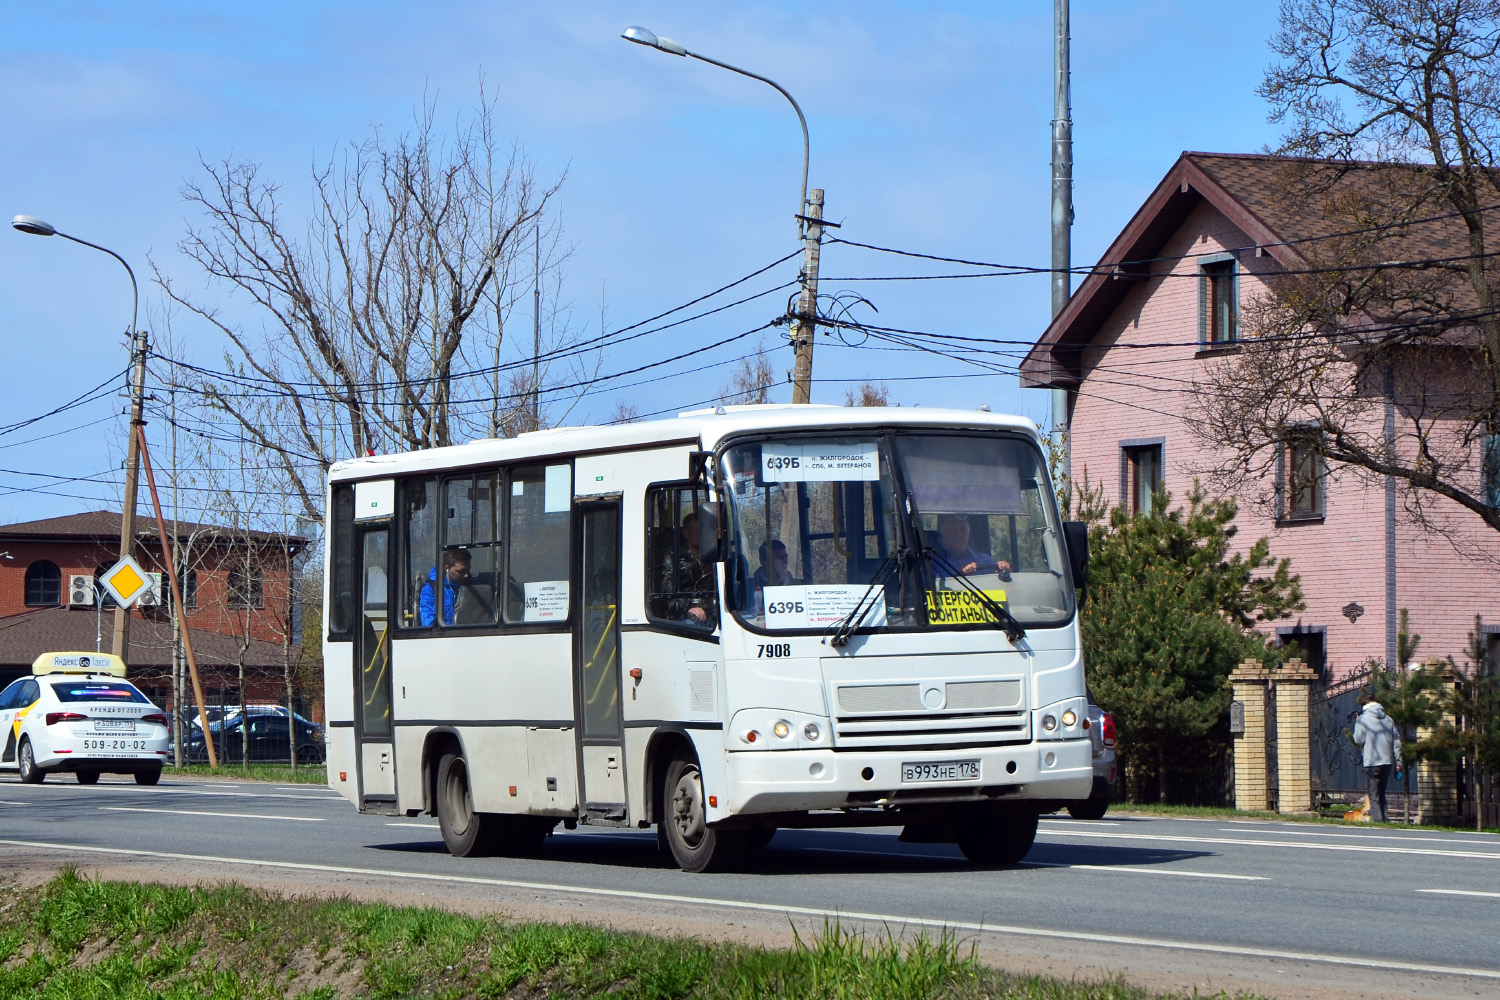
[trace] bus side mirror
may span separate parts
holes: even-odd
[[[711,563],[724,561],[719,529],[719,519],[715,513],[708,511],[701,511],[698,519],[699,543],[699,557],[705,562]]]
[[[1075,587],[1083,590],[1087,588],[1089,557],[1088,548],[1088,530],[1086,522],[1076,521],[1065,521],[1062,527]]]

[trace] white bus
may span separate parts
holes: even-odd
[[[457,855],[534,852],[558,823],[650,828],[684,870],[728,867],[783,827],[903,826],[906,841],[955,843],[976,863],[1015,863],[1031,849],[1040,813],[1089,796],[1093,775],[1075,593],[1088,565],[1082,524],[1060,524],[1036,426],[1024,419],[970,411],[802,406],[721,407],[654,422],[550,430],[452,447],[339,462],[329,473],[325,657],[329,784],[367,813],[437,816],[447,849]]]

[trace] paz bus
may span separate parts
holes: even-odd
[[[558,824],[656,829],[660,847],[689,872],[731,867],[783,828],[900,825],[906,842],[953,842],[976,864],[1016,863],[1031,849],[1040,813],[1088,796],[1093,778],[1076,596],[1087,569],[1086,532],[1060,520],[1036,426],[1024,418],[948,410],[765,405],[722,407],[621,426],[560,428],[430,450],[340,461],[329,472],[324,648],[329,783],[365,813],[436,816],[447,850],[458,856],[536,852]]]

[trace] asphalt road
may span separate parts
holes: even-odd
[[[187,882],[230,878],[284,890],[334,892],[552,919],[591,919],[629,927],[783,943],[793,929],[817,931],[827,917],[880,930],[952,929],[997,965],[1070,977],[1118,973],[1150,986],[1211,991],[1253,989],[1278,997],[1327,996],[1500,997],[1500,837],[1425,830],[1109,816],[1098,822],[1044,818],[1035,848],[1019,868],[975,869],[948,845],[901,845],[894,830],[783,831],[738,874],[690,875],[661,864],[652,831],[559,830],[536,859],[457,859],[445,854],[434,819],[363,816],[326,787],[171,780],[150,789],[108,779],[89,787],[55,775],[40,787],[0,779],[0,865],[35,880],[68,863],[109,876]]]

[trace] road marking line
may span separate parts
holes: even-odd
[[[1116,827],[1120,825],[1117,821],[1082,820],[1042,817],[1042,822],[1049,824],[1072,825],[1079,825],[1087,827]]]
[[[390,827],[406,827],[437,830],[441,827],[435,823],[397,822],[389,822],[384,825]]]
[[[1097,871],[1176,876],[1231,880],[1256,881],[1269,881],[1271,877],[1221,873],[1211,873],[1159,868],[1113,865],[1077,864],[1030,862],[1020,862],[1021,867],[1032,867],[1074,869]]]
[[[1345,956],[1165,939],[947,920],[934,918],[732,900],[716,900],[695,896],[480,877],[437,874],[153,851],[0,839],[0,845],[49,850],[107,854],[331,873],[512,888],[533,892],[544,891],[810,917],[838,920],[843,919],[1003,935],[1055,939],[1282,960],[1303,961],[1342,966],[1456,976],[1500,981],[1500,970],[1408,963],[1370,957]]]
[[[316,817],[301,817],[277,815],[259,815],[239,813],[216,812],[134,807],[115,807],[101,806],[99,811],[119,811],[155,814],[165,814],[219,817],[241,819],[262,819],[313,822],[325,822],[326,818]]]
[[[1173,842],[1274,847],[1294,847],[1313,850],[1421,855],[1434,857],[1486,859],[1500,861],[1500,852],[1449,851],[1418,848],[1389,847],[1368,845],[1308,843],[1294,841],[1260,840],[1245,838],[1221,838],[1163,834],[1097,833],[1070,831],[1042,832],[1052,836]]]
[[[1445,889],[1419,889],[1414,891],[1425,893],[1490,898],[1500,898],[1500,892],[1493,892],[1466,890]]]
[[[1307,831],[1277,830],[1272,832],[1299,836],[1378,840],[1390,843],[1419,842],[1429,842],[1470,845],[1475,845],[1477,841],[1446,837],[1428,837],[1371,833],[1345,833],[1318,831]],[[1241,832],[1239,828],[1221,828],[1221,832]],[[1482,842],[1476,846],[1484,846]],[[1495,845],[1500,848],[1500,842]]]
[[[189,790],[186,783],[174,783],[170,786],[159,786],[149,791],[130,784],[86,786],[66,785],[55,785],[57,789],[84,788],[88,794],[107,789],[113,792],[136,792],[140,794],[158,796],[164,794],[174,794],[210,797],[227,797],[288,799],[302,801],[332,801],[343,796],[298,794],[267,792],[219,791]]]
[[[0,800],[0,805],[5,805],[24,806],[32,804],[24,801],[18,801]]]

